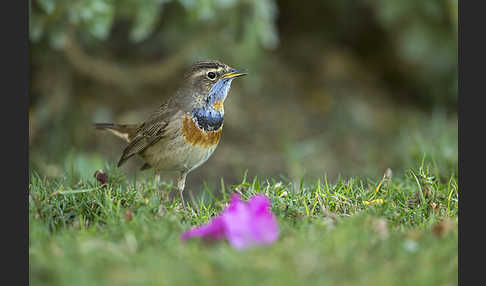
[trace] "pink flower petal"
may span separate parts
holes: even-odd
[[[253,219],[251,211],[247,204],[241,201],[238,195],[233,195],[230,205],[227,210],[223,212],[222,216],[224,221],[225,227],[225,235],[228,240],[232,246],[238,249],[242,249],[246,248],[254,243],[253,238],[249,229],[252,222],[250,221]]]
[[[181,236],[181,240],[185,241],[190,238],[197,237],[204,237],[204,238],[217,240],[224,237],[224,228],[223,221],[221,216],[216,216],[218,217],[213,218],[210,223],[197,227],[191,229],[185,232]]]
[[[219,239],[226,237],[230,244],[237,249],[245,249],[254,245],[261,244],[269,244],[274,242],[279,236],[279,231],[276,219],[272,212],[269,199],[263,195],[256,195],[250,198],[248,203],[242,202],[238,194],[234,194],[231,199],[229,206],[217,217],[213,218],[211,222],[205,225],[194,228],[182,234],[181,238],[183,241],[193,237],[203,237],[213,239]]]
[[[254,218],[251,223],[251,229],[254,240],[262,244],[269,244],[274,242],[278,238],[279,232],[278,225],[275,217],[271,211],[271,207],[270,202],[266,196],[262,195],[258,195],[252,197],[249,202],[249,205],[252,211]]]

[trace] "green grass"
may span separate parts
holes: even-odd
[[[185,196],[192,203],[186,210],[182,209],[172,186],[167,184],[157,187],[154,180],[129,182],[120,171],[112,166],[107,166],[108,184],[104,189],[94,178],[74,169],[68,170],[61,179],[43,179],[32,170],[29,191],[29,260],[31,285],[309,285],[456,285],[458,281],[458,245],[457,220],[458,198],[457,175],[445,176],[423,161],[414,169],[402,174],[380,178],[341,178],[331,183],[324,177],[316,181],[292,183],[279,180],[244,177],[240,185],[228,186],[222,181],[219,189],[204,188],[198,196]],[[237,251],[226,242],[207,244],[197,239],[182,243],[178,236],[192,226],[205,223],[224,208],[233,192],[239,192],[245,200],[253,194],[264,193],[269,197],[278,220],[281,233],[277,242],[269,246]]]

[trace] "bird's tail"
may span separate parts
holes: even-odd
[[[92,125],[97,129],[106,130],[107,130],[114,134],[116,136],[128,142],[132,140],[136,133],[136,131],[139,125],[137,124],[126,124],[104,123],[96,123]]]

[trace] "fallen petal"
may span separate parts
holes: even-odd
[[[224,228],[223,221],[222,217],[219,216],[212,219],[210,223],[197,227],[191,229],[185,232],[181,236],[181,240],[185,241],[190,238],[197,237],[204,237],[204,238],[217,240],[224,237]]]
[[[269,244],[273,242],[277,239],[279,234],[277,222],[270,209],[270,202],[266,196],[262,195],[253,196],[248,203],[242,202],[237,195],[234,195],[229,208],[222,215],[225,222],[226,230],[225,234],[227,239],[234,248],[241,249],[245,249],[251,246],[259,244]]]
[[[94,176],[98,182],[102,185],[102,187],[106,186],[107,180],[107,175],[102,169],[98,169],[100,170],[95,171]]]
[[[225,235],[228,240],[233,247],[238,249],[242,249],[246,248],[254,243],[250,230],[252,215],[251,211],[248,205],[241,201],[238,195],[233,195],[230,205],[227,209],[223,212],[222,217],[224,221],[225,229]]]
[[[279,236],[279,228],[275,217],[271,211],[271,207],[269,199],[263,195],[256,195],[250,198],[249,202],[243,202],[238,194],[234,194],[231,199],[229,206],[218,216],[212,219],[211,222],[205,225],[193,228],[185,232],[181,236],[181,240],[186,240],[193,237],[200,237],[217,240],[225,237],[234,248],[239,249],[245,249],[258,244],[269,244],[274,242]]]
[[[269,244],[274,242],[278,238],[279,232],[278,225],[275,217],[271,211],[271,207],[269,199],[266,196],[260,195],[250,198],[249,205],[252,210],[253,216],[254,218],[251,222],[251,229],[254,240],[260,243],[265,244]]]

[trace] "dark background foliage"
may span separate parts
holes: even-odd
[[[255,0],[118,0],[37,0],[30,2],[31,79],[29,140],[31,168],[48,177],[60,176],[66,167],[94,171],[118,160],[125,143],[108,134],[93,130],[90,123],[109,121],[124,123],[141,121],[175,91],[182,70],[198,59],[217,59],[233,66],[248,68],[250,75],[234,83],[225,107],[225,129],[222,141],[211,159],[190,176],[188,184],[205,181],[215,186],[222,176],[227,183],[237,183],[246,169],[251,176],[282,176],[295,180],[305,177],[351,175],[380,177],[387,166],[396,171],[412,167],[425,155],[447,174],[457,171],[457,1],[389,0],[291,1]],[[149,176],[151,171],[137,172],[143,162],[135,160],[122,169],[130,176]]]

